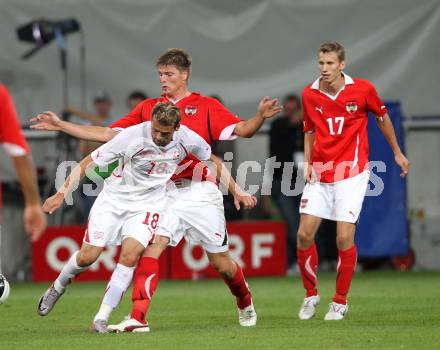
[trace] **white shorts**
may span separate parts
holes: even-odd
[[[224,252],[228,250],[228,241],[223,204],[223,198],[222,194],[214,183],[208,181],[200,182],[191,182],[185,180],[184,185],[180,188],[175,189],[168,192],[168,197],[167,206],[163,213],[155,234],[170,238],[170,245],[175,246],[181,241],[183,237],[191,244],[201,245],[205,251],[212,253]]]
[[[355,176],[335,183],[307,183],[302,194],[300,209],[300,214],[307,214],[330,220],[354,223],[358,221],[370,176],[370,171],[365,171]]]
[[[88,244],[99,247],[103,247],[111,245],[120,245],[125,238],[134,238],[146,248],[149,243],[154,237],[162,211],[166,203],[166,197],[164,194],[160,200],[155,196],[154,201],[139,203],[135,206],[129,202],[116,201],[103,191],[98,196],[90,212],[88,222],[83,241]]]

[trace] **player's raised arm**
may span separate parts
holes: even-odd
[[[85,174],[87,170],[92,168],[95,165],[91,156],[92,155],[88,155],[75,167],[65,181],[63,185],[57,192],[57,193],[47,199],[46,200],[43,205],[43,210],[48,213],[51,214],[57,209],[61,206],[65,198],[73,189],[77,188],[80,181]]]
[[[118,132],[108,127],[93,126],[89,125],[80,125],[70,122],[62,120],[54,113],[49,110],[38,115],[30,120],[31,123],[30,128],[38,130],[59,131],[63,132],[77,138],[87,140],[101,142],[106,142],[112,139]]]
[[[234,203],[237,210],[241,210],[240,209],[241,202],[245,209],[251,209],[255,207],[257,203],[256,197],[250,195],[241,189],[235,181],[230,173],[221,160],[216,156],[212,154],[209,160],[213,162],[217,173],[216,176],[217,180],[227,187],[234,199]]]
[[[261,127],[266,119],[270,118],[282,111],[282,107],[278,103],[278,99],[271,99],[266,95],[259,103],[258,107],[257,112],[254,117],[247,120],[243,120],[237,123],[234,130],[234,134],[241,137],[249,138],[253,136]]]
[[[395,157],[395,161],[402,171],[400,175],[401,177],[405,177],[408,173],[409,169],[409,162],[405,156],[402,152],[398,144],[394,128],[388,113],[385,114],[385,115],[376,119],[377,124],[382,133],[389,144],[393,152]]]

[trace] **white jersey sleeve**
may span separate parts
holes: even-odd
[[[142,131],[140,125],[133,126],[123,130],[116,135],[113,139],[102,145],[91,153],[91,157],[95,164],[101,167],[112,163],[117,160],[126,156],[133,152],[142,142]]]
[[[185,126],[181,126],[183,136],[181,140],[184,146],[188,152],[192,154],[200,160],[204,161],[209,159],[211,155],[211,148],[209,144],[200,136],[196,133]]]

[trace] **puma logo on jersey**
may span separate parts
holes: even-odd
[[[319,113],[323,114],[323,107],[322,106],[320,107],[315,107],[315,110],[321,112]]]

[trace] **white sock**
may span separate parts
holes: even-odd
[[[71,279],[86,269],[88,267],[81,267],[77,265],[76,257],[79,251],[76,251],[70,258],[68,262],[65,265],[57,278],[54,283],[54,287],[59,293],[63,293],[68,284],[70,283]]]
[[[107,286],[105,294],[99,310],[94,319],[95,320],[108,320],[112,311],[118,305],[121,300],[123,295],[128,288],[132,280],[133,274],[135,267],[128,267],[119,263],[118,263],[115,269]]]

